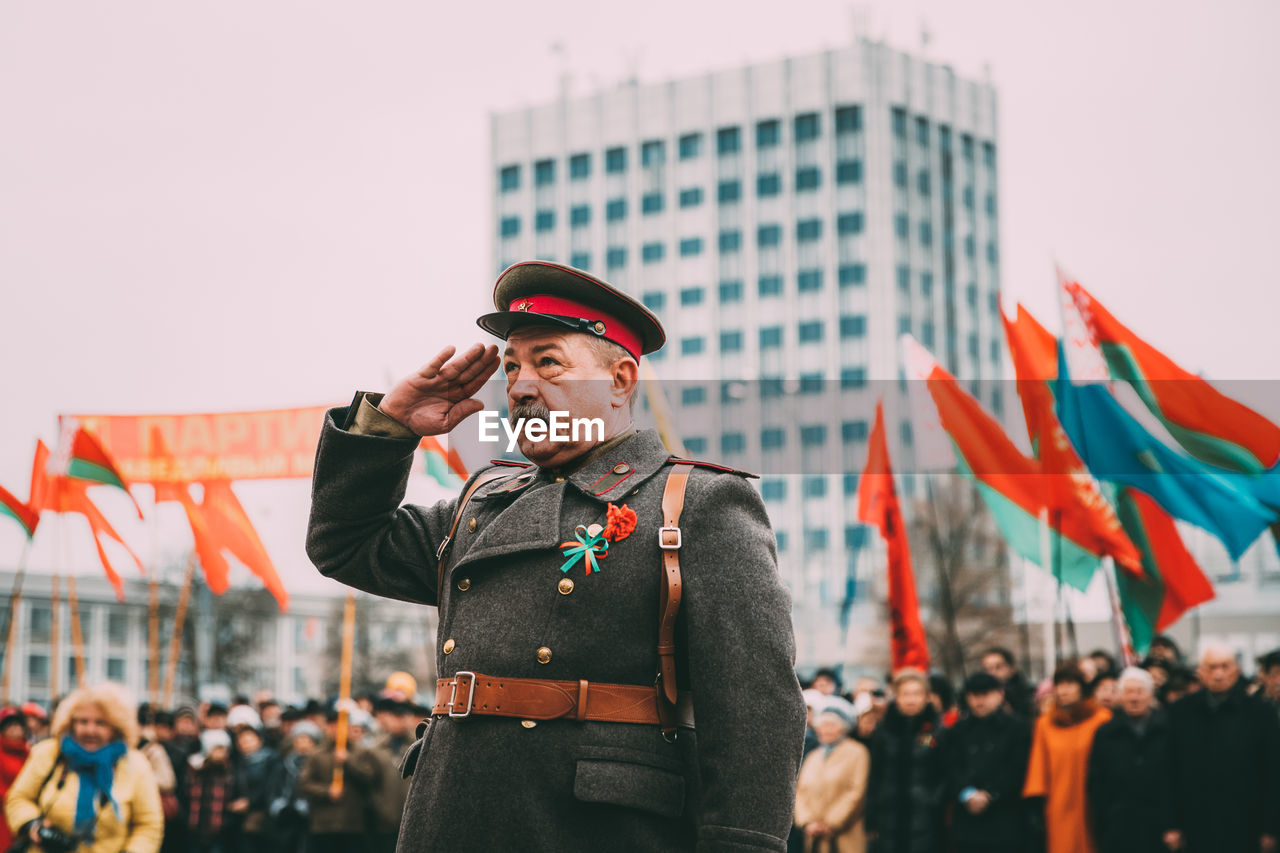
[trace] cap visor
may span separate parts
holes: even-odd
[[[499,338],[506,340],[511,332],[518,328],[529,326],[550,326],[573,331],[581,331],[578,318],[569,318],[557,315],[520,311],[503,311],[481,315],[476,321],[480,328]]]

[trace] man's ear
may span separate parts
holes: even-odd
[[[612,405],[617,408],[628,406],[633,391],[638,382],[638,363],[630,357],[617,360],[612,367],[611,378],[611,385]]]

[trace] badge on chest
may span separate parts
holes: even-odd
[[[572,540],[561,543],[560,547],[565,559],[559,570],[567,574],[580,562],[584,562],[586,576],[601,570],[600,561],[607,557],[609,546],[626,538],[634,531],[637,521],[636,513],[625,504],[619,507],[609,502],[607,506],[605,524],[595,523],[576,526]]]

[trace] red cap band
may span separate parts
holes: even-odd
[[[530,295],[513,300],[507,310],[514,311],[561,315],[586,319],[591,323],[604,322],[604,331],[600,336],[620,345],[639,361],[642,348],[640,337],[615,316],[599,309],[571,299],[549,295]]]

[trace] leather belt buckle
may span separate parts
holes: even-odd
[[[676,526],[664,526],[659,529],[659,548],[665,550],[676,550],[680,549],[682,542],[681,529]]]
[[[471,671],[459,671],[449,683],[451,688],[450,697],[447,707],[449,717],[455,719],[464,719],[470,716],[475,692],[476,674]],[[469,677],[468,694],[465,703],[458,703],[457,698],[459,679],[464,677]],[[460,704],[464,709],[461,713],[454,709]]]

